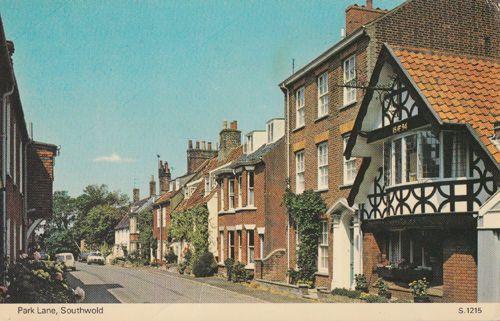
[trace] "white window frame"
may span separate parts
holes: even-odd
[[[299,128],[305,125],[305,87],[301,87],[295,92],[296,122],[296,128]]]
[[[166,227],[166,217],[167,213],[166,212],[167,208],[166,207],[162,207],[162,213],[161,218],[162,222],[161,223],[162,227]]]
[[[237,176],[238,183],[237,187],[238,189],[238,208],[242,208],[242,176],[241,174]]]
[[[229,209],[234,209],[235,201],[235,196],[234,192],[235,184],[235,180],[234,178],[230,178],[228,181],[228,204]]]
[[[247,234],[247,263],[250,264],[254,264],[255,260],[255,231],[253,230],[246,230]],[[250,245],[250,239],[254,240],[253,241],[253,245]],[[250,238],[250,233],[254,234],[253,235],[253,238]],[[252,252],[252,256],[251,254]]]
[[[220,231],[219,233],[220,241],[220,262],[223,263],[224,261],[224,231]]]
[[[325,273],[329,272],[328,271],[329,250],[328,249],[329,238],[328,231],[328,222],[329,221],[325,220],[321,222],[321,228],[322,228],[320,237],[318,241],[318,272]]]
[[[247,174],[247,183],[248,193],[247,206],[254,206],[255,198],[254,192],[255,190],[255,175],[254,171],[248,171]],[[253,178],[253,186],[250,186],[250,179],[251,175]]]
[[[317,113],[318,118],[320,118],[328,114],[329,110],[329,100],[328,91],[329,93],[328,86],[328,72],[324,73],[318,77],[317,81],[318,97],[318,109]]]
[[[219,210],[224,211],[225,207],[224,200],[224,179],[222,179],[221,182],[220,190],[221,194],[220,197],[221,205],[220,203],[221,209]]]
[[[300,150],[302,151],[297,151],[295,154],[296,176],[296,194],[300,194],[304,192],[305,188],[305,155],[304,150]]]
[[[161,207],[159,207],[156,212],[157,216],[156,219],[157,227],[160,228],[161,226]]]
[[[329,177],[328,156],[328,142],[325,141],[317,145],[317,178],[318,190],[328,189],[329,186],[328,181]]]
[[[344,86],[351,85],[351,86],[356,84],[356,57],[357,56],[353,55],[343,61],[343,76]],[[356,102],[356,88],[352,87],[344,87],[344,96],[343,98],[344,106],[346,106]]]
[[[343,184],[346,185],[350,185],[354,183],[355,178],[357,174],[356,162],[356,158],[352,157],[348,159],[344,156],[343,157]],[[347,144],[349,136],[345,136],[343,139],[343,150],[345,151]]]
[[[228,258],[232,258],[234,259],[233,255],[231,254],[231,250],[232,248],[234,252],[236,248],[235,243],[235,238],[234,231],[228,231],[227,236],[228,234]],[[231,237],[231,233],[232,235],[234,237]]]
[[[242,250],[242,230],[237,230],[238,246],[238,261],[241,262]]]

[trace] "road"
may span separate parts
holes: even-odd
[[[220,288],[193,280],[182,278],[155,269],[131,269],[108,265],[102,266],[77,263],[77,270],[67,274],[68,283],[74,288],[78,285],[86,291],[86,297],[83,303],[258,303],[263,301],[253,297]]]

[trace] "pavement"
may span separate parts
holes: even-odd
[[[110,265],[89,265],[77,262],[76,271],[66,273],[66,278],[71,287],[79,286],[85,290],[86,295],[83,303],[261,303],[269,301],[247,293],[242,293],[203,282],[155,269],[142,269],[126,268]]]

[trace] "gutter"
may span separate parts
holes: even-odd
[[[3,94],[2,99],[2,113],[3,117],[2,132],[2,185],[2,215],[3,229],[2,233],[3,241],[3,253],[4,257],[7,257],[9,253],[7,253],[7,215],[7,206],[6,199],[7,193],[6,193],[7,161],[7,105],[6,101],[7,97],[12,95],[15,89],[15,85],[13,83],[11,90]]]

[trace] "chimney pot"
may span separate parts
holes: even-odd
[[[227,129],[227,120],[224,120],[223,123],[223,129]]]
[[[195,145],[197,150],[198,149],[200,148],[200,142],[198,141],[196,141]]]
[[[140,193],[139,188],[134,188],[133,191],[133,201],[134,203],[139,201],[140,199]]]
[[[201,146],[203,147],[200,147],[204,150],[206,150],[206,142],[205,141],[201,141]]]
[[[232,121],[230,125],[231,127],[229,128],[233,129],[237,129],[237,121],[235,120],[233,121]]]
[[[154,179],[154,175],[151,175],[151,179],[149,184],[150,190],[150,197],[156,195],[156,183]]]
[[[188,149],[192,149],[193,148],[193,144],[192,140],[188,140]]]
[[[207,148],[208,150],[212,150],[212,143],[210,142],[207,143]]]
[[[366,0],[366,6],[368,9],[372,9],[373,7],[373,0]]]

